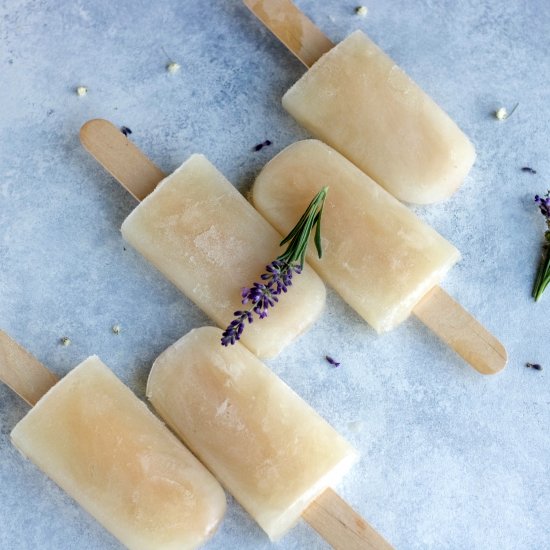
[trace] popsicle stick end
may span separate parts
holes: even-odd
[[[303,519],[307,522],[336,550],[393,550],[392,546],[333,490],[329,488],[314,501],[302,514]]]
[[[414,314],[477,371],[485,375],[495,374],[501,371],[506,366],[508,359],[507,351],[500,341],[494,336],[458,303],[439,287],[434,287],[421,301],[414,309]]]
[[[324,54],[335,46],[311,20],[307,17],[289,0],[244,0],[244,3],[250,10],[306,67],[310,67]]]
[[[41,363],[7,334],[0,329],[0,380],[9,387],[31,406],[34,406],[39,399],[54,385],[58,382],[58,378]]]
[[[83,146],[133,197],[140,201],[153,191],[158,183],[165,177],[164,173],[152,162],[112,123],[103,119],[92,119],[84,124],[80,130],[80,139]]]

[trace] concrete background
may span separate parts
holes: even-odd
[[[364,18],[354,15],[355,2],[298,0],[298,5],[336,42],[358,27],[367,31],[460,125],[477,146],[478,160],[462,188],[448,202],[414,210],[458,247],[464,256],[442,285],[505,343],[511,357],[506,371],[492,378],[479,376],[414,318],[380,338],[330,290],[325,314],[313,328],[269,365],[361,451],[362,459],[337,490],[399,549],[540,549],[550,547],[550,378],[550,292],[536,305],[530,296],[545,225],[532,200],[550,186],[550,6],[546,0],[366,1],[370,13]],[[88,118],[102,117],[133,129],[132,139],[165,171],[174,170],[191,152],[202,152],[244,193],[264,163],[285,146],[308,135],[281,109],[280,97],[303,72],[302,66],[235,0],[92,1],[0,0],[0,325],[60,376],[95,352],[142,398],[148,371],[156,355],[189,330],[208,323],[208,319],[120,238],[119,227],[136,203],[79,145],[78,130]],[[8,433],[27,412],[27,405],[0,384],[0,549],[116,549],[119,543],[13,448]],[[230,498],[227,518],[207,549],[262,549],[272,545],[245,512]],[[284,549],[319,549],[327,547],[303,522],[273,547]],[[491,114],[500,106],[510,107],[521,104],[511,119],[500,123]],[[170,76],[164,69],[170,58],[182,64],[179,73]],[[267,138],[274,144],[255,154],[251,147]],[[526,361],[541,363],[546,369],[540,373],[523,367]],[[327,352],[343,364],[336,370],[323,360]],[[77,97],[75,86],[87,85],[88,96]],[[537,175],[520,172],[525,164],[537,169]],[[67,348],[58,343],[65,334],[73,343]],[[117,337],[110,329],[116,322],[123,328]]]

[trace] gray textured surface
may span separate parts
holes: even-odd
[[[363,459],[337,489],[398,548],[533,549],[550,548],[550,412],[549,292],[537,306],[529,298],[544,224],[531,199],[549,186],[550,12],[547,1],[408,1],[368,2],[369,14],[364,20],[354,15],[355,2],[302,0],[298,3],[335,42],[361,26],[453,116],[476,144],[479,159],[461,190],[447,203],[415,210],[463,251],[463,259],[442,285],[505,342],[511,358],[507,370],[495,378],[481,378],[414,319],[380,338],[332,292],[320,322],[269,365],[361,451]],[[61,376],[90,354],[97,353],[140,397],[153,358],[187,330],[207,323],[208,319],[133,250],[124,250],[118,227],[135,203],[78,145],[78,127],[89,118],[102,117],[132,128],[134,141],[166,171],[172,170],[192,152],[204,152],[240,190],[246,191],[264,162],[276,152],[306,134],[281,110],[280,97],[304,70],[237,1],[168,1],[74,2],[0,0],[0,325]],[[118,543],[10,445],[9,433],[28,407],[0,384],[0,549],[118,549]],[[231,498],[227,519],[207,548],[269,548],[269,541]],[[300,523],[276,548],[326,548],[310,528]],[[490,116],[495,107],[521,104],[512,118],[502,124]],[[177,75],[167,75],[162,47],[183,67]],[[258,153],[250,152],[253,145],[269,137],[274,145]],[[547,369],[540,373],[524,368],[525,360],[543,363]],[[343,363],[334,370],[322,358],[328,352]],[[73,90],[79,83],[89,86],[89,95],[79,99]],[[526,163],[537,169],[537,176],[519,172]],[[67,334],[73,343],[62,348],[57,340]],[[115,322],[123,327],[119,337],[110,332]]]

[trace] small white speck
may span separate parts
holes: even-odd
[[[518,102],[512,109],[509,113],[505,107],[501,107],[497,110],[496,110],[494,114],[495,118],[501,121],[503,121],[509,118],[514,112],[517,108],[519,104]]]
[[[358,15],[363,17],[367,15],[368,11],[368,8],[365,6],[358,6],[357,8],[356,6],[355,13]]]
[[[60,339],[60,344],[65,347],[69,346],[71,343],[71,341],[69,337],[65,336]]]
[[[504,120],[508,117],[508,113],[506,108],[502,107],[495,112],[495,117],[499,120]]]
[[[116,324],[112,326],[112,332],[117,335],[120,334],[121,330],[121,329],[120,325]]]
[[[88,88],[85,86],[78,86],[76,89],[76,91],[77,95],[81,97],[87,95],[88,91]]]
[[[166,69],[170,74],[174,74],[178,72],[180,70],[181,66],[181,65],[176,62],[170,62],[166,67]]]

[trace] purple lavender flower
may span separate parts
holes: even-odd
[[[542,255],[533,289],[532,295],[536,302],[541,297],[545,289],[550,283],[550,190],[542,197],[538,195],[535,196],[535,202],[538,206],[541,213],[545,218],[547,229],[544,236],[545,238]]]
[[[322,256],[320,228],[321,215],[328,188],[324,187],[314,198],[296,225],[289,234],[280,244],[289,243],[286,251],[265,267],[266,271],[260,276],[261,282],[254,282],[251,287],[243,287],[241,293],[241,304],[246,305],[250,304],[247,310],[239,310],[234,312],[234,318],[222,334],[221,342],[223,346],[233,345],[239,340],[247,322],[253,323],[253,312],[261,319],[266,318],[270,309],[274,307],[279,300],[280,295],[287,292],[292,283],[294,274],[300,274],[302,270],[310,234],[315,228],[315,236],[314,241],[319,257]]]
[[[336,361],[336,360],[331,357],[327,355],[326,354],[325,358],[329,364],[334,365],[332,366],[336,367],[340,366],[341,363]]]
[[[524,365],[528,368],[532,368],[532,369],[540,371],[544,369],[543,368],[540,364],[533,363],[529,363],[529,362]]]
[[[535,196],[535,201],[538,205],[541,212],[548,222],[550,219],[550,192],[548,192],[543,198],[538,195]]]
[[[251,288],[243,287],[241,294],[241,301],[243,305],[252,304],[248,310],[234,312],[235,319],[230,324],[222,334],[222,345],[226,346],[230,344],[233,345],[239,339],[244,329],[246,320],[249,324],[253,322],[252,312],[256,313],[261,320],[267,317],[269,308],[274,307],[281,293],[286,293],[288,289],[292,284],[292,277],[293,273],[301,273],[301,266],[298,264],[289,264],[283,261],[275,260],[266,266],[266,272],[260,276],[262,283],[254,282]]]
[[[265,140],[264,142],[260,143],[259,143],[253,147],[253,151],[257,152],[267,146],[269,146],[273,143],[269,140]]]

